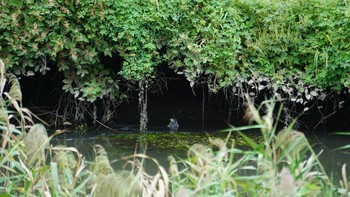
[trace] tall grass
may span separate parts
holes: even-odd
[[[89,179],[88,173],[83,171],[85,162],[81,154],[75,148],[57,147],[53,147],[49,144],[52,137],[48,137],[46,129],[42,124],[33,124],[32,115],[28,109],[22,107],[22,95],[19,82],[13,75],[4,73],[5,66],[0,59],[0,91],[1,95],[0,100],[0,128],[2,132],[0,155],[0,192],[9,196],[72,196],[85,195],[87,190],[85,189],[86,182],[84,181]],[[6,91],[6,85],[9,85],[9,91]],[[69,161],[73,161],[74,165]]]
[[[115,172],[111,165],[106,152],[103,147],[99,145],[95,145],[96,157],[90,168],[86,168],[86,161],[76,148],[72,147],[59,146],[53,147],[49,141],[55,136],[61,133],[57,131],[54,135],[49,137],[45,127],[41,124],[33,124],[32,115],[28,109],[22,107],[22,95],[19,82],[13,75],[4,73],[5,66],[0,59],[0,128],[2,132],[0,155],[0,193],[4,196],[99,196],[107,197],[122,196],[130,197],[143,196],[152,196],[159,197],[168,196],[169,180],[167,173],[161,165],[154,159],[142,154],[135,154],[121,159],[125,162],[125,169],[119,172]],[[158,169],[157,174],[151,175],[142,167],[146,160],[154,162]],[[4,91],[7,84],[6,77],[9,77],[9,92]]]
[[[336,187],[327,175],[318,158],[319,155],[315,153],[303,133],[294,130],[292,125],[277,132],[277,123],[274,123],[275,100],[267,100],[257,107],[247,98],[247,106],[246,117],[250,122],[254,122],[257,124],[238,128],[233,127],[228,130],[229,135],[233,132],[238,132],[247,142],[251,147],[247,150],[239,149],[233,146],[227,148],[228,140],[224,141],[219,139],[211,139],[212,147],[202,145],[198,144],[191,147],[188,152],[188,159],[177,162],[174,157],[169,157],[170,165],[171,183],[173,196],[337,196],[341,195],[346,196],[350,194],[348,188],[349,183],[346,178],[345,169],[343,167],[343,177],[341,188]],[[244,134],[244,130],[251,130],[253,129],[259,129],[264,140],[260,143],[255,142]],[[277,111],[277,119],[281,112],[283,105]]]
[[[168,192],[169,179],[167,174],[163,167],[154,159],[143,154],[136,153],[130,156],[123,157],[118,161],[124,161],[124,167],[118,171],[114,172],[105,150],[101,145],[95,145],[96,158],[91,167],[91,171],[93,172],[94,176],[93,180],[95,184],[94,189],[95,197],[118,196],[134,197],[139,196],[152,197],[150,196],[159,197],[168,196]],[[154,163],[158,170],[154,175],[150,175],[143,167],[146,160]]]

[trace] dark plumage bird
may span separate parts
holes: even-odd
[[[178,122],[176,118],[172,118],[171,117],[170,122],[167,126],[170,130],[170,131],[175,132],[178,130],[179,126]]]

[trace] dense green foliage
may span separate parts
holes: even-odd
[[[8,68],[17,74],[32,75],[36,72],[44,73],[55,65],[65,76],[63,89],[83,100],[93,101],[99,98],[107,97],[112,99],[119,98],[126,93],[119,88],[124,81],[151,80],[158,77],[157,67],[164,61],[179,74],[183,74],[193,86],[199,80],[207,83],[213,92],[225,87],[233,87],[234,93],[246,87],[245,91],[255,95],[261,90],[269,89],[278,97],[284,94],[291,95],[292,100],[303,104],[315,98],[323,99],[327,90],[336,91],[350,88],[350,65],[349,61],[350,51],[350,6],[343,0],[292,0],[288,1],[278,0],[224,0],[220,1],[206,0],[151,0],[147,1],[131,0],[86,0],[82,1],[36,0],[19,1],[13,0],[2,0],[0,18],[0,54]],[[110,56],[115,58],[117,53],[122,59],[122,65],[114,65],[112,69],[103,64],[103,57]]]

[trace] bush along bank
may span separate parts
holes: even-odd
[[[281,0],[269,1],[265,0],[213,1],[209,0],[197,1],[179,1],[175,0],[163,1],[149,1],[125,0],[116,2],[112,0],[89,0],[85,1],[27,1],[23,2],[11,1],[0,1],[3,8],[0,19],[0,54],[8,69],[17,74],[31,76],[40,73],[44,74],[53,67],[64,75],[63,90],[72,94],[77,99],[90,102],[100,99],[119,100],[126,97],[129,89],[123,88],[126,83],[138,89],[138,81],[148,81],[155,84],[161,76],[160,64],[165,62],[179,75],[184,76],[191,86],[200,83],[207,84],[212,93],[227,87],[232,93],[242,95],[246,92],[252,96],[258,95],[261,90],[268,90],[278,98],[288,97],[291,101],[305,105],[311,101],[319,99],[323,100],[332,93],[339,93],[343,90],[348,92],[350,86],[349,43],[349,6],[344,0],[309,1],[293,0],[287,2]],[[103,60],[106,56],[121,60],[108,67]]]

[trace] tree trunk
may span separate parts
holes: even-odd
[[[148,85],[148,81],[146,80],[140,80],[139,83],[139,101],[140,119],[140,130],[141,132],[145,132],[147,129],[148,118],[147,111],[147,99]]]

